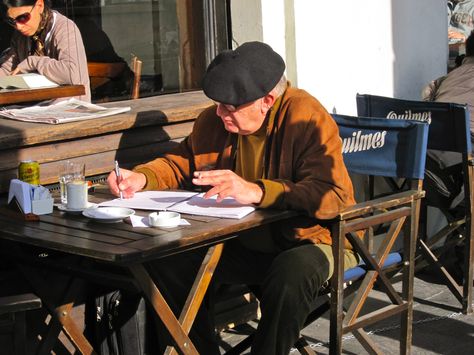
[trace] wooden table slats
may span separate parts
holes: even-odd
[[[74,236],[71,234],[62,234],[44,229],[35,228],[34,225],[39,222],[27,222],[32,226],[20,225],[11,221],[6,221],[0,217],[0,229],[2,232],[1,237],[7,239],[46,248],[50,248],[54,250],[95,258],[106,261],[110,261],[118,259],[124,255],[137,254],[139,251],[128,246],[111,244],[100,241],[96,241]],[[97,233],[96,238],[101,237]]]

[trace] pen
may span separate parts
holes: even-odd
[[[117,179],[117,184],[121,183],[120,182],[120,171],[119,167],[118,162],[119,161],[115,160],[115,171]],[[123,193],[122,191],[118,191],[120,192],[120,199],[123,199]]]

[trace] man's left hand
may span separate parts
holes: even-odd
[[[213,186],[210,190],[205,193],[204,198],[209,198],[217,194],[217,203],[230,196],[240,203],[245,204],[257,204],[261,202],[263,196],[263,192],[259,185],[245,180],[230,170],[211,170],[209,171],[198,171],[194,172],[194,177],[192,181],[195,185],[206,186]]]

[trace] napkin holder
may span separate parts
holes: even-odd
[[[10,182],[9,203],[10,210],[18,212],[23,215],[25,220],[38,220],[38,215],[40,215],[52,213],[53,209],[54,200],[48,192],[47,198],[33,199],[31,191],[32,187],[33,186],[16,179],[14,179]]]
[[[15,197],[13,197],[11,201],[5,206],[1,208],[1,212],[0,213],[9,217],[26,220],[27,221],[39,221],[39,217],[37,214],[31,213],[24,213],[19,203]]]

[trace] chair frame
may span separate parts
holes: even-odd
[[[420,201],[424,194],[419,183],[418,189],[407,191],[362,203],[350,207],[339,214],[331,229],[333,239],[334,273],[331,280],[330,317],[330,353],[339,355],[342,351],[342,335],[351,331],[369,353],[379,353],[379,349],[361,328],[396,314],[401,314],[402,324],[400,350],[403,354],[410,353],[412,336],[412,313],[413,299],[414,261],[420,205]],[[355,287],[349,286],[350,290],[345,290],[344,283],[344,241],[346,237],[359,255],[364,261],[368,270],[362,281],[357,283],[358,288],[365,292],[358,292],[345,315],[343,307],[344,294],[355,291]],[[385,260],[401,230],[404,230],[404,260],[401,271],[403,275],[401,296],[394,290],[391,282],[382,269]],[[390,223],[389,231],[374,257],[355,232],[361,230],[369,230],[384,223]],[[393,304],[371,313],[358,317],[363,305],[367,300],[377,278],[380,286],[384,289]]]
[[[357,102],[358,114],[362,116],[388,116],[388,112],[384,114],[372,107],[372,102],[379,100],[391,100],[395,104],[414,111],[422,111],[421,105],[427,111],[427,106],[444,107],[452,113],[453,121],[447,122],[436,121],[436,125],[454,125],[455,130],[462,139],[454,141],[452,149],[443,149],[443,143],[435,136],[436,132],[430,131],[428,142],[428,149],[455,151],[462,154],[462,163],[465,211],[464,218],[452,221],[428,239],[424,232],[418,242],[419,255],[436,269],[443,279],[444,283],[460,303],[462,312],[470,315],[473,311],[472,305],[474,266],[474,220],[472,216],[474,205],[474,159],[470,141],[469,112],[467,106],[451,103],[445,103],[414,101],[391,98],[373,95],[366,95],[357,94]],[[464,279],[462,283],[458,283],[439,260],[440,256],[435,254],[431,249],[438,241],[460,229],[464,224],[465,228],[466,239],[465,248],[465,258],[463,267]],[[417,269],[421,269],[424,263],[418,262]],[[426,220],[426,211],[422,211]],[[432,120],[437,119],[432,116]],[[418,256],[418,260],[423,259]]]

